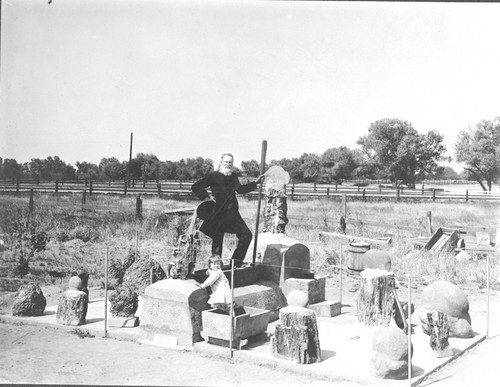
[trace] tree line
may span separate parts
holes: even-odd
[[[492,120],[484,120],[465,131],[460,132],[454,148],[456,161],[465,164],[464,170],[459,174],[445,164],[451,161],[450,157],[445,156],[446,150],[442,135],[435,131],[430,131],[426,134],[420,134],[415,130],[410,122],[398,119],[382,119],[372,123],[368,130],[368,134],[359,138],[357,142],[359,148],[353,150],[343,146],[327,149],[322,155],[306,153],[297,158],[286,158],[270,161],[266,167],[280,165],[289,173],[293,182],[341,183],[349,179],[388,179],[395,187],[404,185],[413,188],[420,181],[425,179],[448,180],[464,179],[477,181],[484,190],[491,190],[493,182],[499,182],[500,172],[500,116]],[[213,160],[200,157],[182,159],[178,161],[162,161],[152,154],[139,153],[130,161],[120,161],[114,157],[102,159],[98,164],[78,161],[75,166],[66,163],[57,156],[50,156],[45,159],[33,159],[29,162],[19,163],[14,159],[0,159],[0,179],[10,179],[68,180],[81,179],[94,179],[113,180],[130,178],[134,179],[161,180],[197,180],[216,168]],[[241,161],[240,174],[250,177],[257,177],[260,172],[260,164],[255,160]]]

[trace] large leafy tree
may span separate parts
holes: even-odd
[[[389,178],[395,186],[404,184],[414,189],[417,180],[437,171],[439,161],[450,160],[444,154],[447,148],[442,144],[443,138],[438,132],[431,131],[424,135],[418,133],[409,122],[396,119],[383,119],[370,124],[369,134],[358,139],[358,143],[366,156],[378,169],[383,177]]]
[[[109,158],[102,158],[99,164],[100,177],[106,179],[121,179],[125,177],[126,166],[117,159],[113,157]]]
[[[77,173],[78,177],[81,177],[91,179],[95,179],[99,177],[99,168],[96,164],[84,161],[82,162],[77,161],[75,165],[77,169]]]
[[[344,146],[336,148],[331,148],[326,150],[321,157],[323,165],[325,169],[323,180],[327,182],[335,181],[341,183],[345,180],[353,177],[357,169],[361,163],[361,157],[359,153]]]
[[[259,163],[255,160],[252,160],[248,161],[243,161],[241,162],[242,172],[246,175],[251,177],[255,177],[259,176],[260,172],[260,167]]]
[[[2,158],[0,158],[0,177],[6,179],[16,179],[21,177],[22,171],[22,166],[18,164],[16,160],[14,159],[6,159],[2,161]]]
[[[497,117],[493,120],[483,120],[474,127],[469,128],[469,131],[461,131],[458,136],[458,140],[455,145],[455,155],[458,162],[465,163],[465,169],[481,186],[485,190],[491,191],[493,182],[500,178],[500,117]]]

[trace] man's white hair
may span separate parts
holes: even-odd
[[[218,167],[217,166],[217,171],[221,171],[220,170],[222,166],[222,162],[224,157],[226,156],[230,156],[232,159],[234,163],[234,156],[230,153],[223,153],[220,157]]]

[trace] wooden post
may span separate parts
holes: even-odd
[[[421,191],[422,195],[424,195],[424,184],[422,184]]]
[[[258,205],[257,210],[256,221],[254,237],[254,242],[252,260],[252,265],[256,264],[255,263],[257,249],[257,245],[259,225],[260,213],[261,206],[262,186],[261,182],[259,186],[258,201]],[[265,162],[267,150],[267,141],[263,139],[261,151],[261,155],[260,174],[263,175],[265,168]]]
[[[330,197],[330,189],[331,188],[327,187],[327,198],[329,201]]]
[[[86,190],[83,190],[82,195],[82,209],[83,207],[86,203]]]
[[[182,179],[180,179],[179,182],[179,188],[182,189]]]
[[[361,283],[361,287],[359,291],[357,306],[357,310],[358,320],[368,326],[388,326],[393,318],[394,296],[393,290],[395,286],[394,274],[385,270],[373,269],[365,269],[360,273]]]
[[[90,180],[89,185],[89,194],[92,194],[93,190],[93,182],[94,181]]]
[[[30,189],[29,206],[29,212],[32,213],[34,209],[34,199],[33,194],[34,196],[34,190],[32,189]]]
[[[379,193],[380,195],[382,190],[382,186],[380,183],[379,185]]]
[[[431,218],[431,211],[428,211],[427,214],[428,233],[431,235],[432,235],[432,231]]]
[[[130,149],[129,154],[128,173],[127,178],[128,184],[126,184],[130,187],[131,168],[132,156],[133,137],[133,132],[131,132],[130,139]]]
[[[434,188],[432,191],[432,200],[435,201],[436,199],[436,191]]]
[[[469,192],[470,191],[466,190],[466,198],[465,199],[467,203],[469,200]]]
[[[293,182],[291,189],[291,199],[293,202],[294,198],[294,184]]]
[[[58,190],[59,186],[58,188],[59,184],[59,182],[57,179],[55,182],[55,193],[58,193]]]
[[[400,190],[398,187],[397,192],[397,199],[395,200],[399,201],[400,199]]]
[[[335,192],[338,192],[338,184],[335,184]]]
[[[363,189],[362,193],[363,191],[363,196],[362,197],[363,201],[366,201],[366,192],[365,191],[367,190]]]
[[[136,199],[136,218],[138,219],[142,219],[142,200],[139,194]]]
[[[317,189],[316,188],[317,183],[315,181],[314,184],[314,191],[315,193]]]
[[[157,185],[158,195],[161,195],[161,183],[158,182]]]
[[[124,185],[124,193],[126,196],[127,192],[127,188],[128,184],[127,180],[125,180]]]

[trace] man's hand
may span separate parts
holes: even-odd
[[[256,184],[260,184],[264,182],[265,178],[265,175],[260,175],[255,182]]]

